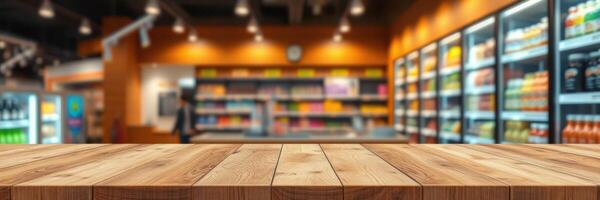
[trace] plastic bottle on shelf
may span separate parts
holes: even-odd
[[[569,65],[567,69],[564,73],[564,83],[566,92],[577,92],[582,91],[583,83],[583,71],[585,67],[585,60],[587,59],[585,54],[578,53],[576,54],[570,54],[568,57]]]
[[[574,119],[575,121],[575,125],[573,129],[573,133],[571,139],[569,143],[571,143],[576,144],[580,142],[580,138],[582,137],[582,134],[585,123],[585,119],[583,115],[575,115]]]
[[[597,63],[598,59],[600,56],[600,52],[596,51],[589,53],[589,57],[587,65],[585,69],[584,75],[585,77],[584,81],[585,85],[584,87],[586,91],[595,91],[596,89],[596,73],[598,69]]]
[[[585,5],[584,3],[577,5],[577,11],[574,20],[574,32],[573,37],[577,37],[583,35],[585,31],[584,17],[585,15]]]
[[[575,35],[574,32],[575,32],[574,27],[575,29],[574,23],[576,22],[574,22],[577,12],[577,8],[575,7],[570,7],[568,13],[567,17],[565,21],[565,38],[567,39],[571,38]]]
[[[594,119],[592,115],[584,115],[583,118],[583,127],[581,130],[580,135],[579,133],[578,143],[583,144],[588,144],[589,142],[589,140],[588,140],[590,136],[587,134],[592,134],[593,128],[593,121]]]
[[[574,123],[574,116],[572,115],[567,115],[566,118],[566,126],[563,128],[561,136],[561,143],[566,144],[570,143],[572,135],[573,135]]]
[[[591,116],[592,120],[592,127],[588,133],[587,138],[588,145],[589,144],[598,144],[598,134],[600,130],[600,115],[593,115],[595,116]]]
[[[595,117],[595,121],[594,130],[596,138],[595,140],[596,144],[600,144],[600,115],[596,115]]]

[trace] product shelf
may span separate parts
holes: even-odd
[[[574,50],[575,49],[583,48],[595,45],[600,44],[600,32],[597,32],[589,34],[583,36],[572,38],[564,40],[559,43],[559,50],[562,51]]]
[[[486,86],[481,86],[468,88],[465,92],[466,94],[471,95],[477,95],[490,94],[495,92],[495,86],[493,85],[488,85]]]
[[[469,63],[466,65],[465,66],[465,70],[470,70],[468,71],[477,70],[482,68],[489,67],[495,65],[495,58],[493,57],[489,58],[487,58],[482,60],[471,63]]]
[[[465,118],[471,119],[474,120],[493,120],[495,117],[494,112],[484,111],[467,111],[465,114]]]
[[[600,104],[600,92],[586,92],[582,93],[572,93],[560,94],[559,97],[559,103],[562,104]]]
[[[536,47],[516,52],[508,54],[504,54],[501,58],[501,63],[504,63],[502,64],[517,62],[534,58],[546,55],[548,52],[548,47],[545,45],[537,47]]]
[[[25,128],[29,126],[29,120],[27,119],[23,119],[25,120],[14,120],[0,121],[0,129],[6,129],[21,128]]]
[[[441,76],[445,76],[450,75],[455,73],[460,72],[460,67],[461,67],[460,65],[456,65],[456,66],[443,67],[441,71],[440,69],[440,74]]]
[[[495,142],[495,140],[491,138],[485,138],[477,136],[471,135],[465,135],[465,143],[470,144],[494,144]]]
[[[525,121],[538,121],[543,122],[548,121],[548,114],[547,112],[525,111],[503,111],[501,114],[503,120]]]
[[[440,131],[440,138],[448,140],[459,141],[461,136],[459,135],[461,134],[450,132],[446,132],[442,131],[441,133]]]

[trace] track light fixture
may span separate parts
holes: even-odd
[[[145,8],[145,12],[148,14],[153,15],[159,15],[161,11],[160,8],[158,1],[159,0],[148,0]]]
[[[50,3],[50,0],[43,0],[43,1],[38,11],[38,13],[41,17],[46,18],[52,18],[56,15],[55,14],[51,1]]]
[[[350,23],[348,19],[349,18],[343,17],[340,22],[339,32],[340,31],[342,33],[346,33],[350,31],[351,27]]]
[[[198,39],[196,30],[192,28],[191,27],[188,35],[188,41],[191,42],[196,42]]]
[[[184,32],[185,32],[185,26],[183,20],[181,18],[177,18],[174,23],[173,27],[173,31],[176,33],[180,34]]]
[[[147,28],[143,27],[139,29],[139,32],[140,40],[142,48],[146,48],[150,46],[150,39],[148,35]]]
[[[248,5],[248,0],[238,0],[235,6],[235,10],[234,10],[236,15],[241,16],[247,16],[250,12],[249,3]]]
[[[89,19],[85,18],[84,18],[81,23],[79,29],[80,34],[85,35],[90,35],[92,31]]]
[[[259,28],[258,27],[258,23],[255,17],[251,17],[249,23],[247,27],[247,31],[251,33],[257,33]]]
[[[359,16],[363,14],[365,11],[365,7],[362,1],[363,0],[352,0],[350,10],[351,15],[355,16]]]

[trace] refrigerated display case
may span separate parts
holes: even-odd
[[[553,138],[555,143],[599,143],[600,117],[600,75],[598,66],[600,59],[600,24],[600,2],[579,0],[564,0],[555,2],[554,15],[555,38],[557,43],[554,71],[553,80],[555,94],[557,94],[556,103],[552,105],[555,117],[553,123],[555,131],[548,131],[548,126],[541,124],[536,125],[540,136],[549,132],[556,133]]]
[[[464,81],[464,117],[463,124],[465,125],[463,139],[464,143],[475,144],[482,143],[484,144],[495,143],[495,136],[496,128],[495,123],[496,95],[496,87],[495,83],[496,77],[495,69],[496,63],[496,17],[488,17],[465,29],[463,43],[466,53],[464,58],[465,62],[465,68],[463,73]]]
[[[38,96],[36,92],[24,91],[18,91],[4,90],[0,94],[0,144],[38,144]]]
[[[404,114],[406,119],[405,127],[405,131],[409,136],[409,143],[419,143],[420,139],[419,124],[420,124],[419,117],[420,103],[419,98],[420,94],[419,90],[420,84],[419,80],[420,68],[420,61],[419,52],[416,51],[411,53],[407,56],[406,63],[407,74],[406,83],[406,96],[405,96],[407,108]]]
[[[63,141],[62,137],[64,120],[63,109],[63,99],[62,95],[55,93],[40,93],[40,105],[41,115],[40,132],[41,144],[59,144]]]
[[[437,69],[438,57],[437,44],[433,43],[423,48],[420,52],[421,56],[420,83],[419,82],[420,88],[420,103],[419,130],[421,135],[420,139],[421,143],[437,143],[437,132],[438,128],[437,115]]]
[[[64,129],[62,139],[62,143],[86,143],[87,138],[86,135],[87,128],[86,125],[86,107],[85,98],[82,94],[72,93],[68,93],[63,95],[63,103],[64,107],[63,111],[64,115]]]
[[[398,58],[394,63],[394,95],[395,93],[394,100],[394,118],[395,130],[400,133],[405,134],[406,118],[405,119],[406,103],[406,98],[405,100],[406,94],[406,63],[404,58]]]
[[[439,48],[440,53],[439,72],[439,92],[438,105],[439,109],[438,122],[440,126],[439,133],[439,143],[461,143],[461,139],[462,125],[461,121],[462,93],[461,88],[462,78],[461,74],[462,68],[462,60],[461,33],[454,33],[440,41]]]
[[[547,127],[549,119],[548,104],[549,81],[548,66],[548,40],[549,36],[548,25],[548,5],[546,0],[527,0],[519,3],[507,9],[500,14],[500,39],[501,43],[500,64],[498,71],[499,78],[498,82],[500,99],[499,105],[501,109],[497,122],[500,143],[548,143],[548,137],[540,139],[536,132],[539,127]]]

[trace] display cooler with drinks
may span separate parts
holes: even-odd
[[[85,111],[83,108],[83,96],[76,94],[50,93],[47,92],[5,89],[0,88],[0,144],[49,144],[72,143],[84,143],[85,141],[83,118]]]
[[[404,133],[406,125],[406,120],[405,116],[407,104],[406,101],[406,77],[407,73],[405,58],[398,58],[394,63],[394,95],[394,124],[396,132]]]
[[[454,33],[440,41],[439,48],[440,56],[438,81],[439,85],[439,93],[438,104],[439,112],[438,116],[439,132],[439,143],[460,143],[461,141],[462,124],[461,120],[462,98],[461,84],[462,59],[461,33]]]
[[[437,137],[438,124],[437,117],[437,90],[438,86],[437,83],[438,47],[436,42],[423,48],[420,53],[421,55],[421,68],[419,88],[420,88],[420,114],[419,121],[420,125],[419,129],[421,136],[420,142],[425,143],[437,143]]]
[[[410,142],[413,143],[419,143],[421,138],[419,130],[420,122],[419,118],[420,104],[419,96],[420,96],[419,88],[420,83],[419,79],[420,69],[419,52],[415,52],[409,53],[406,59],[407,78],[406,79],[406,94],[404,98],[406,99],[406,109],[404,115],[406,119],[405,126],[405,131],[408,136],[409,134]]]

